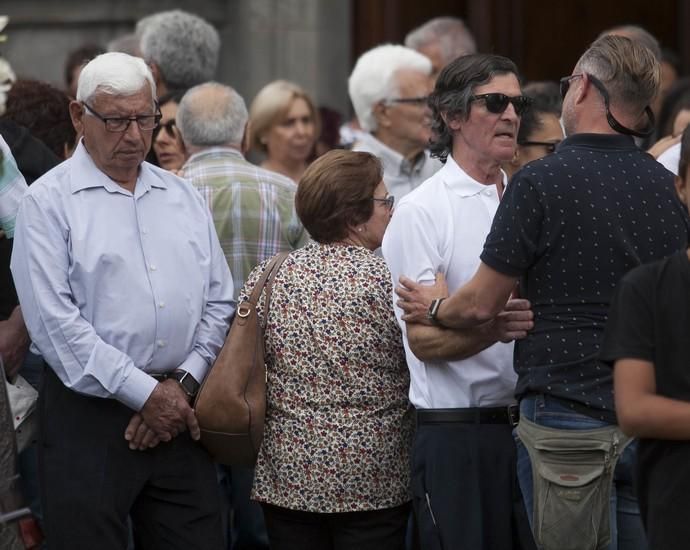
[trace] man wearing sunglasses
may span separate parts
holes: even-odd
[[[132,519],[136,548],[222,549],[223,540],[215,468],[205,451],[197,443],[199,428],[190,403],[223,342],[234,307],[232,279],[207,209],[198,193],[184,180],[143,161],[160,118],[155,100],[155,83],[144,60],[120,53],[107,53],[89,62],[80,75],[76,100],[69,105],[72,122],[83,137],[71,158],[35,182],[22,200],[17,219],[11,269],[31,340],[47,364],[38,411],[41,436],[39,452],[45,532],[52,548],[126,548],[128,537],[127,517]]]
[[[518,416],[514,394],[516,378],[513,368],[513,338],[523,338],[532,325],[528,302],[513,299],[504,312],[478,329],[454,330],[402,321],[400,307],[395,310],[402,328],[411,377],[410,400],[417,410],[417,428],[413,454],[413,502],[422,548],[439,549],[471,548],[480,550],[533,548],[529,526],[517,485],[516,472],[516,453],[512,430]],[[433,284],[436,273],[442,273],[451,292],[466,282],[479,264],[479,255],[507,180],[500,166],[513,158],[521,115],[531,102],[522,95],[514,62],[496,55],[475,54],[458,58],[442,69],[429,100],[435,135],[430,147],[433,154],[446,159],[445,167],[401,200],[384,235],[382,250],[395,282],[404,274],[423,284]]]
[[[605,432],[613,447],[598,471],[590,470],[592,484],[606,474],[611,476],[601,490],[605,495],[611,487],[611,505],[590,514],[592,500],[585,509],[570,502],[582,515],[564,514],[549,524],[544,500],[533,498],[533,470],[529,456],[541,456],[524,438],[518,449],[519,477],[528,511],[544,511],[533,522],[535,535],[548,548],[603,547],[610,541],[610,548],[645,548],[645,539],[632,482],[635,442],[625,447],[626,439],[616,428],[611,369],[597,359],[613,291],[621,277],[632,268],[684,249],[688,236],[687,218],[673,188],[673,176],[650,156],[636,146],[633,137],[647,134],[653,125],[649,105],[658,91],[660,78],[659,64],[650,50],[621,36],[606,36],[596,40],[581,57],[571,75],[562,78],[563,120],[567,136],[553,155],[531,163],[513,176],[481,254],[481,264],[471,280],[441,304],[431,302],[433,291],[404,279],[408,291],[400,289],[408,319],[422,319],[431,304],[437,321],[449,327],[469,327],[485,322],[501,310],[519,280],[521,295],[530,300],[535,316],[535,329],[516,344],[515,363],[521,419],[532,433],[549,433],[552,464],[570,461],[570,471],[549,481],[570,487],[556,488],[552,495],[578,495],[585,479],[577,467],[588,468],[602,459],[586,430]],[[537,469],[535,479],[543,487],[543,470]]]

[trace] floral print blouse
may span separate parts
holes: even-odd
[[[265,333],[265,356],[267,368],[267,408],[263,443],[257,461],[252,497],[256,500],[289,509],[325,513],[364,511],[398,506],[410,500],[409,479],[409,457],[413,426],[408,399],[409,379],[400,331],[392,309],[392,281],[384,261],[363,247],[313,243],[290,254],[276,275]],[[240,295],[240,301],[247,298],[268,262],[264,262],[251,273]],[[260,317],[264,323],[262,295],[258,309]]]

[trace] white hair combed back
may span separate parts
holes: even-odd
[[[348,80],[348,89],[351,101],[361,126],[365,130],[371,132],[375,131],[377,125],[373,112],[373,108],[378,102],[397,97],[398,93],[398,85],[396,81],[396,73],[401,70],[415,70],[430,76],[432,69],[431,61],[425,56],[409,48],[399,45],[386,44],[371,49],[360,56]]]
[[[248,113],[245,102],[241,96],[231,87],[214,82],[208,82],[194,87],[187,91],[179,103],[176,119],[177,126],[186,144],[199,147],[214,146],[231,144],[237,146],[241,144],[248,117]]]
[[[154,79],[147,65],[141,58],[118,52],[111,52],[99,55],[85,65],[79,76],[76,98],[78,101],[87,102],[98,92],[102,92],[113,95],[122,95],[127,96],[136,94],[148,83],[151,89],[152,97],[156,98],[156,89]]]

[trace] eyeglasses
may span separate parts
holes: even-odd
[[[576,78],[582,77],[582,74],[575,74],[563,77],[559,81],[560,95],[563,100],[569,89],[570,85],[570,81]]]
[[[583,73],[560,78],[560,88],[562,99],[569,89],[570,82],[573,78],[578,77],[587,76],[588,79],[601,95],[604,101],[607,120],[610,127],[617,132],[624,134],[642,138],[652,134],[655,127],[655,118],[650,106],[645,106],[644,111],[648,119],[648,124],[646,128],[642,130],[635,130],[624,126],[614,117],[610,110],[610,97],[608,91],[602,82],[594,76],[588,73]]]
[[[554,152],[561,141],[550,142],[534,141],[520,141],[517,145],[524,146],[542,146],[546,149],[549,154]]]
[[[520,116],[529,108],[532,103],[532,98],[525,96],[510,96],[500,93],[488,93],[470,96],[470,101],[483,100],[488,111],[495,114],[502,114],[507,108],[509,103],[512,104],[516,114]]]
[[[150,131],[157,127],[162,116],[156,104],[157,113],[152,115],[139,115],[131,117],[105,117],[97,112],[85,102],[83,104],[90,113],[103,122],[107,131],[120,133],[124,132],[128,129],[131,122],[135,121],[141,131]]]
[[[394,205],[395,197],[391,195],[390,195],[383,199],[374,197],[371,199],[376,202],[380,202],[384,204],[387,208],[388,210],[392,210]]]
[[[392,98],[385,101],[389,104],[392,103],[413,104],[417,104],[419,105],[428,103],[428,96],[417,96],[419,97],[401,98]]]
[[[171,119],[163,123],[159,123],[155,129],[153,135],[154,139],[160,134],[161,130],[165,130],[166,134],[171,138],[178,138],[175,132],[176,124],[175,119]]]

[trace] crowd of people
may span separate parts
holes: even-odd
[[[222,41],[212,25],[195,15],[175,9],[150,15],[106,47],[84,46],[67,58],[65,91],[38,80],[18,79],[10,66],[1,62],[0,170],[0,364],[9,383],[19,374],[38,388],[37,437],[18,457],[24,498],[46,549],[331,549],[554,550],[683,548],[690,532],[684,513],[690,481],[684,463],[690,456],[690,380],[686,339],[690,205],[690,85],[654,38],[641,27],[625,26],[603,31],[560,82],[524,82],[512,59],[478,51],[470,31],[460,19],[442,16],[412,30],[402,44],[380,44],[357,58],[347,84],[355,118],[337,128],[341,115],[319,105],[299,84],[281,79],[266,84],[248,105],[232,86],[214,81]],[[215,464],[201,444],[194,400],[224,343],[237,304],[249,297],[274,255],[290,252],[273,280],[270,309],[256,308],[264,330],[267,389],[264,437],[255,468]],[[31,547],[25,530],[0,522],[0,539],[9,549]],[[0,454],[0,475],[14,479],[14,463]],[[2,393],[0,427],[10,421]],[[2,446],[15,453],[13,432]]]

